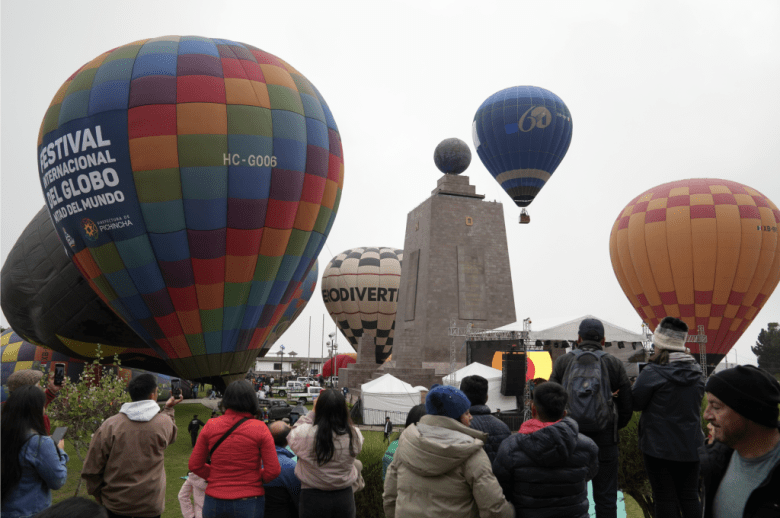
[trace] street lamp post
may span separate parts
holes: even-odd
[[[280,350],[278,354],[280,354],[280,382],[282,381],[283,373],[283,358],[285,347],[284,345],[280,345]]]
[[[337,355],[338,346],[337,341],[337,335],[334,331],[327,336],[331,339],[327,344],[330,350],[331,354],[331,358],[332,366],[330,380],[331,387],[333,387],[333,376],[335,371],[336,376],[338,376],[336,360],[335,359]]]

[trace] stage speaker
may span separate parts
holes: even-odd
[[[525,386],[526,370],[525,355],[521,354],[506,354],[503,356],[502,369],[502,373],[501,394],[507,396],[523,396]]]

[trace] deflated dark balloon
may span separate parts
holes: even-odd
[[[0,271],[0,306],[10,326],[25,340],[41,345],[72,358],[90,359],[94,357],[95,344],[101,344],[103,356],[118,353],[124,365],[158,372],[173,373],[172,369],[103,302],[82,276],[64,250],[44,206],[33,218],[14,245]]]

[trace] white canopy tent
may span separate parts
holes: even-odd
[[[488,381],[488,399],[486,404],[492,412],[513,410],[517,408],[516,399],[514,396],[503,396],[500,391],[501,387],[502,371],[482,364],[477,362],[474,362],[450,375],[445,376],[443,379],[444,384],[454,386],[459,388],[463,378],[473,375],[480,375]]]
[[[406,421],[406,415],[412,407],[420,404],[420,390],[401,380],[389,374],[384,374],[383,376],[361,385],[362,401],[363,423],[367,425],[376,425],[385,423],[385,416],[389,416],[393,425],[403,425]]]

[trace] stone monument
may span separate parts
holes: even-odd
[[[385,365],[375,376],[388,372],[414,386],[420,385],[428,387],[449,373],[452,338],[447,333],[452,319],[462,328],[471,322],[476,328],[493,329],[515,322],[516,318],[503,208],[501,203],[485,201],[466,176],[458,176],[470,163],[470,152],[467,145],[458,139],[447,139],[438,146],[434,156],[435,163],[444,174],[439,180],[430,197],[408,214],[396,322],[392,366]],[[466,349],[459,341],[456,360],[461,367],[466,363]]]

